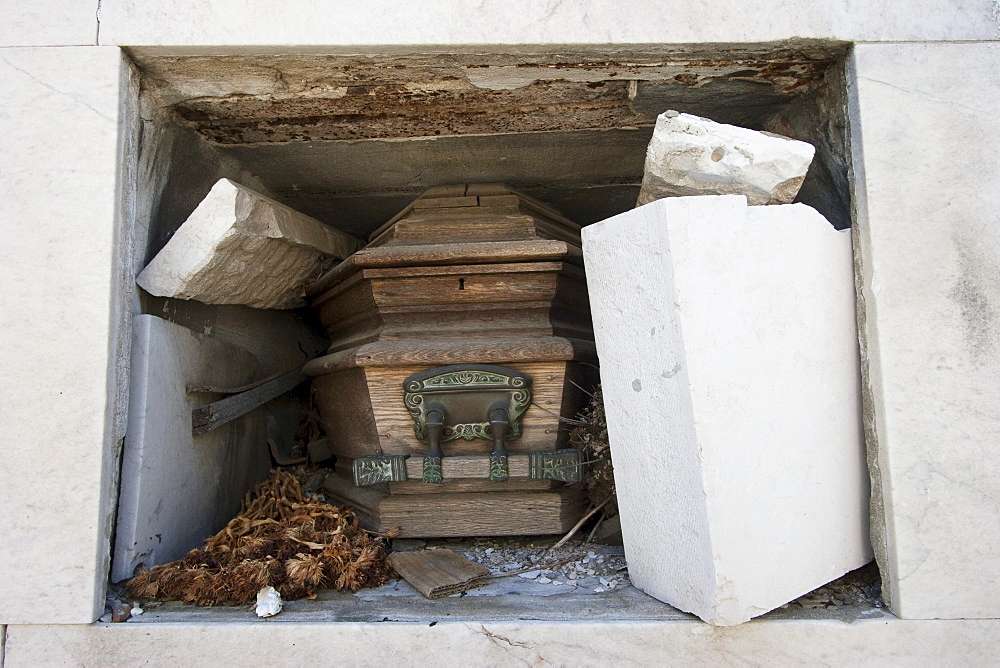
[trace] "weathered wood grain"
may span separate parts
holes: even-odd
[[[562,409],[566,362],[535,362],[523,364],[509,364],[509,368],[532,375],[532,404],[522,417],[522,436],[507,443],[508,452],[512,454],[525,454],[530,451],[557,449],[565,440],[567,432],[560,424],[557,417]],[[408,454],[422,456],[428,447],[416,439],[413,430],[414,423],[403,402],[403,382],[408,376],[428,368],[422,366],[370,367],[366,369],[369,394],[375,421],[378,426],[378,437],[382,454]],[[468,441],[457,439],[441,444],[446,458],[461,455],[487,455],[492,447],[491,442],[483,439]]]
[[[586,497],[579,491],[568,486],[557,490],[546,492],[509,492],[415,495],[391,495],[384,498],[377,506],[379,530],[386,531],[397,526],[402,528],[402,537],[433,537],[561,534],[570,529],[583,513]]]
[[[596,349],[592,342],[560,337],[507,337],[470,339],[462,341],[451,339],[430,339],[418,341],[378,341],[356,348],[332,353],[308,362],[302,372],[309,376],[317,376],[346,368],[376,366],[419,365],[426,367],[466,362],[494,364],[507,364],[544,361],[566,361],[573,360],[596,361]]]
[[[192,433],[196,436],[203,434],[245,414],[292,389],[307,378],[298,368],[271,380],[259,385],[250,390],[233,395],[192,411]]]
[[[502,244],[481,241],[448,243],[435,243],[413,246],[381,246],[362,249],[327,272],[307,289],[307,294],[314,299],[320,299],[325,292],[361,268],[370,267],[434,265],[441,264],[487,263],[565,260],[578,265],[582,263],[582,252],[579,245],[551,239],[533,239],[529,240],[510,241]]]

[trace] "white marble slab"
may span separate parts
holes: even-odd
[[[117,370],[128,361],[117,356],[119,256],[118,169],[131,159],[125,149],[119,154],[119,127],[123,99],[135,94],[123,76],[123,60],[117,47],[0,49],[0,133],[3,157],[0,161],[0,286],[0,349],[4,350],[0,367],[0,422],[3,426],[3,464],[0,468],[0,568],[6,574],[0,599],[0,623],[87,623],[102,615],[113,520],[119,435],[114,430]]]
[[[507,3],[483,3],[472,0],[418,0],[406,3],[378,0],[362,3],[317,3],[310,0],[287,0],[279,4],[266,0],[221,0],[192,4],[141,3],[130,0],[103,0],[101,6],[101,43],[137,46],[164,45],[331,45],[622,44],[748,43],[803,38],[831,38],[847,40],[964,40],[997,38],[998,21],[993,0],[923,0],[907,3],[874,3],[861,0],[818,0],[756,5],[735,3],[725,0],[650,2],[643,0],[580,0],[572,3],[524,2],[514,7]]]
[[[716,625],[734,625],[765,613],[872,560],[868,537],[868,483],[860,418],[860,374],[855,316],[850,233],[836,231],[818,212],[802,204],[748,207],[745,196],[669,197],[583,228],[584,255],[630,580],[644,592]]]
[[[99,24],[98,17],[100,0],[33,0],[29,2],[7,1],[0,3],[0,47],[21,46],[54,46],[97,45]]]
[[[222,528],[238,512],[242,498],[255,483],[265,478],[270,468],[264,414],[258,410],[195,438],[191,432],[191,412],[226,395],[185,392],[188,385],[239,387],[260,378],[259,365],[249,352],[151,315],[139,315],[134,318],[128,429],[124,444],[115,548],[111,576],[112,582],[130,578],[140,565],[148,567],[178,559]]]
[[[280,665],[324,662],[335,652],[337,663],[359,667],[393,665],[422,666],[514,665],[601,666],[747,666],[770,665],[918,666],[948,665],[991,666],[1000,637],[1000,621],[907,621],[881,615],[851,623],[823,620],[804,620],[749,624],[736,628],[715,628],[693,621],[556,622],[440,622],[431,626],[425,623],[281,623],[281,617],[247,623],[165,624],[107,624],[60,626],[10,626],[7,632],[7,656],[11,666],[65,665],[136,665],[149,661],[166,665],[217,666]],[[247,618],[257,619],[248,607]]]
[[[873,539],[885,582],[884,594],[895,614],[910,618],[1000,617],[1000,442],[1000,230],[997,202],[1000,197],[1000,115],[1000,43],[867,45],[855,49],[850,92],[860,298],[868,403],[866,407],[874,482]]]

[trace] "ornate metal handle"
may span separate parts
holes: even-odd
[[[480,438],[493,440],[490,467],[490,481],[499,482],[508,480],[506,441],[518,438],[521,433],[521,418],[531,402],[531,379],[529,375],[500,366],[470,364],[439,367],[410,376],[404,382],[404,402],[415,422],[414,431],[417,438],[429,446],[424,462],[424,482],[441,482],[441,443],[460,438],[467,440]]]

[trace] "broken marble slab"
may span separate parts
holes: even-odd
[[[718,123],[708,119],[674,111],[666,111],[658,116],[652,138],[647,149],[643,179],[637,206],[665,197],[726,194],[745,195],[751,205],[791,203],[801,187],[816,149],[810,144],[771,133]]]
[[[270,468],[264,417],[258,410],[199,436],[192,436],[192,410],[223,397],[219,394],[187,393],[188,386],[237,387],[259,379],[258,362],[248,351],[145,313],[134,317],[128,424],[124,442],[115,550],[112,566],[112,582],[130,578],[138,566],[148,567],[178,559],[222,528],[238,512],[243,495],[256,483],[266,478]]]
[[[625,548],[632,582],[648,594],[716,625],[734,625],[772,610],[870,561],[868,510],[869,487],[860,410],[860,374],[850,232],[835,230],[818,212],[803,204],[748,208],[745,197],[729,195],[666,198],[583,228],[583,246]]]
[[[227,179],[220,179],[205,198],[136,279],[138,284],[153,295],[195,300],[210,304],[238,304],[267,309],[285,309],[305,306],[303,286],[316,279],[333,261],[346,258],[363,246],[362,241]]]

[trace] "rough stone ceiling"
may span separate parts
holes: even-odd
[[[145,103],[166,111],[259,176],[280,199],[338,227],[358,233],[375,226],[427,186],[453,182],[504,181],[553,204],[584,224],[618,212],[634,203],[645,149],[656,115],[669,107],[760,130],[785,107],[816,89],[828,67],[846,52],[843,44],[799,43],[751,50],[725,47],[675,47],[668,52],[647,48],[608,50],[578,48],[557,53],[344,55],[299,54],[166,56],[138,51],[132,54],[142,71]]]

